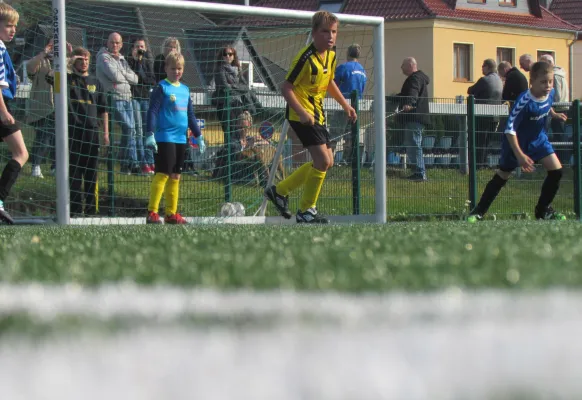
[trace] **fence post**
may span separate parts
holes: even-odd
[[[351,105],[355,110],[358,117],[351,125],[351,138],[352,146],[351,150],[352,184],[353,214],[358,216],[360,213],[361,191],[361,166],[360,145],[359,140],[360,136],[359,132],[360,130],[359,107],[359,94],[357,90],[353,90],[351,94]]]
[[[115,156],[114,135],[113,131],[114,125],[114,114],[115,114],[113,106],[112,94],[108,92],[107,98],[109,117],[108,121],[109,127],[109,133],[110,143],[108,151],[107,164],[108,188],[109,209],[108,214],[111,218],[115,216],[115,176],[114,172],[115,164]]]
[[[468,159],[468,146],[467,133],[468,135],[467,126],[467,114],[464,112],[458,116],[459,125],[458,148],[458,163],[461,174],[469,174]],[[456,96],[456,104],[465,104],[465,98],[461,95],[458,96]]]
[[[226,88],[225,94],[226,118],[226,132],[224,132],[224,140],[227,151],[227,173],[225,185],[225,202],[230,202],[232,198],[232,165],[231,142],[231,103],[230,88]]]
[[[469,170],[469,193],[470,207],[473,208],[476,206],[477,198],[477,186],[476,165],[475,130],[475,99],[473,95],[468,96],[467,109],[467,117],[468,139],[468,148]]]
[[[581,205],[581,189],[582,181],[580,160],[581,158],[580,144],[581,126],[581,119],[580,100],[576,99],[573,103],[573,113],[572,117],[573,125],[573,139],[574,171],[574,208],[578,220],[582,222]]]

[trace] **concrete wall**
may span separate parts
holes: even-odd
[[[433,42],[433,27],[434,21],[430,20],[416,21],[387,23],[385,37],[385,60],[386,82],[386,95],[399,93],[406,76],[402,74],[400,67],[404,58],[409,57],[414,57],[417,61],[419,68],[424,72],[433,80],[434,69],[433,62],[435,56]],[[429,86],[429,95],[433,96],[435,88],[432,83]]]

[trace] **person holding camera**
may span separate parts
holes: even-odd
[[[52,86],[47,83],[46,78],[52,72],[53,50],[53,39],[51,38],[42,51],[28,61],[26,65],[26,72],[32,84],[29,101],[29,107],[27,115],[27,123],[31,125],[35,130],[35,137],[31,153],[32,177],[40,178],[44,178],[41,168],[43,161],[51,161],[51,172],[53,172],[55,165],[54,141],[55,129],[54,107]],[[71,44],[67,42],[67,54],[70,54],[72,50]]]
[[[144,146],[145,137],[144,132],[145,125],[147,121],[147,113],[149,106],[149,100],[151,91],[156,82],[153,70],[153,60],[150,53],[147,49],[145,39],[140,37],[134,40],[131,55],[128,59],[128,64],[138,77],[138,84],[131,84],[133,110],[136,130],[136,145],[138,162],[140,163],[141,171],[143,175],[154,175],[154,157],[152,149]]]

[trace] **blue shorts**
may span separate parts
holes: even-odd
[[[554,150],[546,135],[541,135],[533,141],[525,142],[519,144],[523,152],[535,162],[537,162],[549,155],[554,154]],[[519,163],[513,152],[505,135],[504,136],[502,142],[499,169],[506,172],[510,172],[519,167]]]

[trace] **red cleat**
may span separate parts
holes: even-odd
[[[188,222],[178,213],[168,216],[166,216],[164,220],[164,223],[169,224],[188,224]]]
[[[146,220],[146,224],[162,224],[162,220],[160,218],[159,214],[155,212],[151,211],[149,211]]]

